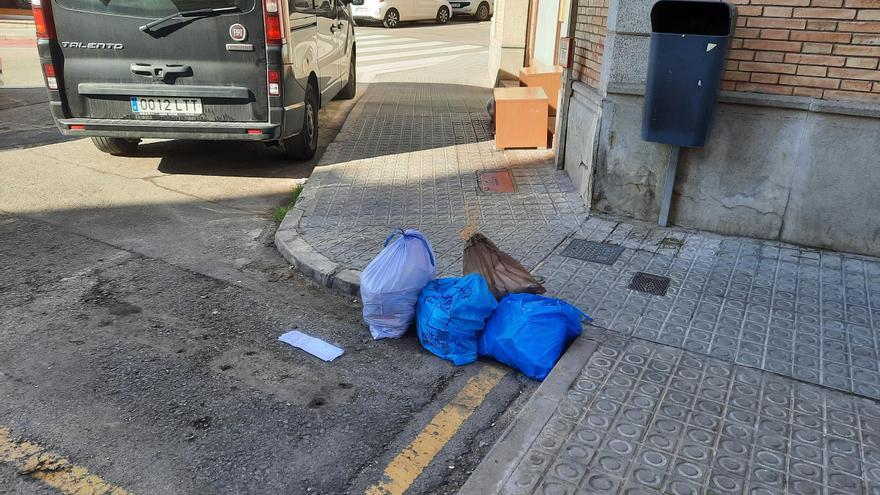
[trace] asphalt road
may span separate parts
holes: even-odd
[[[283,261],[271,242],[275,227],[268,213],[283,202],[293,186],[307,179],[316,162],[299,163],[281,160],[278,150],[259,144],[171,141],[145,142],[136,157],[120,158],[99,153],[87,139],[58,142],[60,136],[46,131],[47,113],[40,102],[0,88],[0,111],[8,131],[20,122],[39,129],[24,140],[14,132],[0,133],[0,303],[0,429],[8,429],[15,443],[32,442],[133,493],[359,493],[382,478],[382,470],[486,364],[457,368],[424,352],[413,333],[398,341],[372,341],[360,318],[359,301],[339,297],[305,279]],[[409,494],[453,494],[534,388],[535,383],[509,372],[410,488]],[[345,348],[345,355],[327,364],[275,340],[280,334],[295,327]],[[57,493],[31,471],[0,459],[0,493]],[[352,103],[332,102],[321,112],[322,149],[340,127]],[[466,24],[468,37],[487,36],[489,24]],[[417,38],[419,26],[380,34]],[[383,73],[383,77],[414,77],[405,71]],[[435,37],[437,29],[421,29]]]

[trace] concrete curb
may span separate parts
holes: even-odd
[[[316,251],[299,233],[298,226],[304,214],[307,200],[303,199],[285,217],[275,234],[275,243],[276,247],[284,258],[304,274],[325,286],[342,294],[358,296],[360,287],[360,271],[344,267]]]
[[[345,120],[333,141],[328,145],[310,177],[304,184],[297,202],[284,218],[275,234],[275,244],[282,257],[304,274],[326,287],[345,295],[360,296],[360,271],[343,266],[315,250],[301,234],[299,230],[299,225],[304,216],[313,213],[317,202],[317,191],[320,187],[320,174],[316,172],[319,167],[328,166],[334,163],[334,155],[339,143],[351,138],[353,124],[364,111],[362,100],[364,95],[360,95]]]
[[[482,494],[486,495],[501,494],[506,481],[553,414],[559,404],[589,358],[598,347],[598,342],[582,336],[576,339],[519,413],[460,489],[458,495]]]

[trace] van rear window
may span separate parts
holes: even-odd
[[[254,0],[55,0],[59,5],[74,10],[141,17],[162,17],[182,11],[210,8],[218,8],[238,6],[242,12],[249,12],[254,7]]]

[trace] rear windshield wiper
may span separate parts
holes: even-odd
[[[238,6],[233,6],[229,7],[196,9],[187,11],[180,11],[152,21],[139,27],[141,31],[146,32],[150,30],[154,27],[170,20],[174,19],[192,17],[200,17],[229,12],[238,11],[240,10]]]

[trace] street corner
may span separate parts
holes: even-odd
[[[6,261],[0,289],[0,492],[29,494],[270,493],[397,495],[550,494],[874,493],[880,484],[880,211],[880,139],[880,6],[873,0],[762,0],[761,4],[710,2],[600,3],[413,0],[106,2],[87,0],[0,0],[0,253]]]

